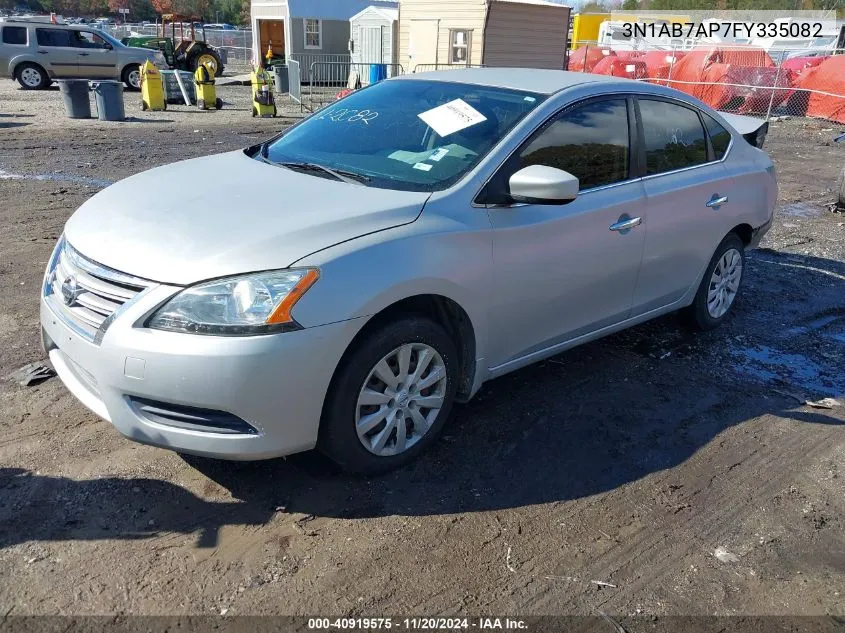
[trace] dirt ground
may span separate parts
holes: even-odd
[[[444,438],[418,462],[400,471],[368,480],[341,475],[316,453],[251,465],[190,459],[128,441],[76,401],[55,377],[35,387],[21,387],[6,377],[24,364],[44,359],[39,345],[38,296],[44,266],[67,217],[107,182],[172,161],[245,146],[281,127],[282,121],[250,119],[244,87],[220,88],[228,109],[218,113],[170,110],[122,124],[64,120],[55,105],[59,92],[25,93],[6,80],[0,82],[0,614],[594,614],[663,616],[701,614],[845,614],[845,407],[814,408],[803,401],[845,396],[845,215],[828,210],[845,149],[830,142],[838,129],[825,122],[793,119],[773,124],[767,145],[780,175],[781,202],[764,247],[749,254],[745,289],[728,326],[707,334],[690,334],[674,315],[588,345],[489,383],[471,403],[457,407]]]

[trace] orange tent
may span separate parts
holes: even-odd
[[[769,56],[763,49],[752,47],[726,47],[714,46],[692,50],[674,64],[669,85],[694,96],[716,109],[737,111],[741,113],[766,112],[769,106],[776,107],[788,96],[788,89],[791,85],[792,72],[788,70],[778,70]]]
[[[645,63],[647,70],[647,76],[651,79],[659,80],[654,82],[665,85],[666,81],[658,81],[668,79],[672,68],[672,75],[674,78],[674,67],[680,59],[684,57],[685,53],[680,51],[675,52],[663,50],[650,51],[641,56],[640,60]]]
[[[642,79],[647,77],[647,71],[646,64],[637,58],[624,59],[617,56],[607,56],[598,62],[593,68],[591,72],[595,74],[612,75],[610,76],[632,79]]]
[[[807,116],[823,118],[845,124],[845,55],[837,55],[827,58],[820,64],[803,72],[798,79],[796,87],[799,91],[811,91],[803,93],[807,100]]]
[[[610,49],[604,48],[594,45],[584,45],[575,50],[570,53],[567,69],[571,71],[580,72],[592,72],[596,64],[607,56],[611,56],[615,55]]]

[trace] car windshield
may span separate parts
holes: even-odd
[[[448,188],[470,170],[528,113],[543,101],[543,95],[521,91],[448,82],[421,80],[391,80],[378,83],[323,109],[262,148],[261,155],[266,161],[292,168],[303,168],[317,176],[347,178],[368,186],[409,191],[435,191]]]
[[[101,37],[108,42],[114,47],[123,47],[124,45],[118,40],[113,37],[108,33],[104,31],[100,30],[95,30],[96,34]]]

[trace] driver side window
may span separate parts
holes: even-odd
[[[81,48],[104,49],[109,47],[108,43],[101,37],[95,33],[82,31],[75,31],[73,39],[74,41],[74,45]]]
[[[629,169],[629,137],[627,104],[625,98],[594,101],[575,107],[560,114],[531,140],[520,152],[516,170],[533,165],[543,165],[567,171],[579,179],[580,191],[627,180]]]

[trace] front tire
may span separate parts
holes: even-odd
[[[128,89],[134,91],[139,91],[141,87],[140,65],[136,64],[129,64],[124,69],[120,78]]]
[[[393,469],[412,461],[436,440],[450,414],[456,392],[458,364],[455,344],[441,326],[426,318],[411,316],[389,324],[369,334],[345,356],[333,379],[322,417],[318,447],[346,471],[363,474],[373,474]]]
[[[702,331],[713,330],[724,322],[732,310],[741,287],[745,268],[744,244],[737,234],[729,233],[717,248],[706,270],[692,305],[688,309],[688,316],[692,324]]]
[[[37,90],[46,89],[51,83],[49,76],[45,70],[37,64],[29,62],[18,65],[15,71],[15,78],[24,90]]]

